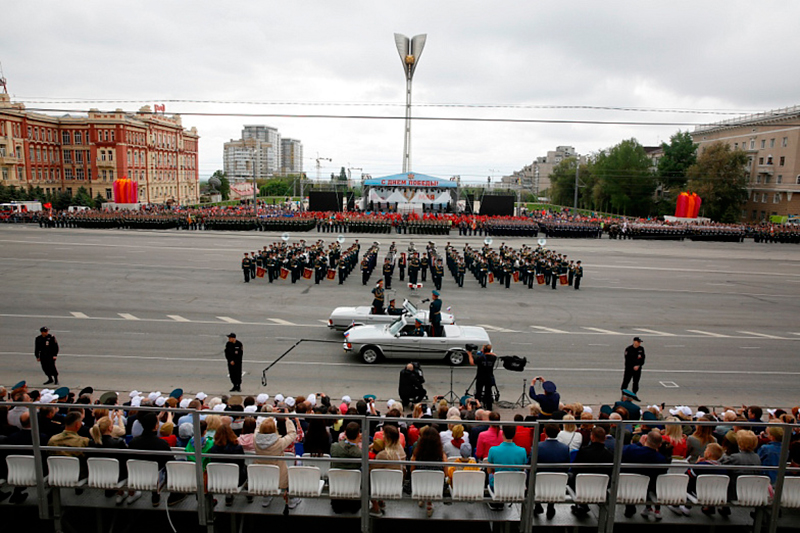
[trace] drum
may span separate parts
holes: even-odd
[[[568,277],[566,274],[562,274],[559,276],[560,284],[563,285],[567,285],[568,283]]]
[[[313,269],[306,267],[305,266],[302,276],[305,279],[311,279],[313,274]]]
[[[261,267],[257,267],[256,272],[256,277],[261,278],[263,278],[265,274],[265,269]]]
[[[281,267],[280,272],[280,278],[286,280],[289,274],[289,270],[284,267]]]
[[[326,276],[328,280],[334,280],[336,276],[336,270],[334,269],[328,269],[327,274],[327,276]]]
[[[537,274],[536,276],[537,284],[542,285],[545,283],[545,278],[544,274]]]
[[[488,283],[490,284],[494,282],[494,274],[491,272],[489,272],[488,275]]]
[[[520,281],[520,275],[518,271],[514,271],[512,276],[515,283]]]

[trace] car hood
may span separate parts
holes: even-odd
[[[346,337],[348,342],[359,342],[363,340],[373,340],[379,338],[389,338],[390,336],[387,330],[387,325],[365,325],[363,326],[356,326],[348,330]]]

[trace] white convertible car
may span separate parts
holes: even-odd
[[[358,326],[349,329],[345,334],[346,338],[343,347],[346,352],[358,354],[364,363],[372,364],[382,357],[389,358],[400,358],[408,360],[423,359],[445,359],[454,366],[462,364],[467,357],[465,347],[469,344],[480,346],[491,343],[488,334],[482,327],[449,325],[443,326],[444,337],[430,337],[426,335],[422,337],[407,336],[415,327],[413,318],[405,316],[397,318],[392,324],[380,325]]]
[[[393,315],[383,314],[379,315],[371,314],[372,306],[360,306],[358,307],[337,307],[331,314],[328,321],[328,327],[340,331],[344,331],[354,326],[382,324],[389,324],[397,320],[398,315]],[[428,310],[420,310],[408,300],[404,300],[402,308],[404,311],[403,316],[407,316],[411,318],[411,324],[415,318],[419,318],[424,325],[429,325]],[[450,313],[442,311],[442,325],[454,324],[454,316]]]

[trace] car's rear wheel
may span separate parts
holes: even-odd
[[[373,346],[367,346],[362,349],[361,354],[361,358],[364,363],[369,364],[373,364],[378,361],[381,355],[379,350]]]
[[[463,364],[465,359],[463,351],[457,350],[453,350],[447,353],[446,360],[453,366],[459,366]]]

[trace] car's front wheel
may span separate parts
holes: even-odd
[[[376,347],[368,346],[362,349],[361,354],[362,361],[367,364],[373,364],[379,360],[381,353]]]
[[[457,350],[453,350],[447,353],[446,360],[453,366],[458,366],[463,364],[465,359],[463,351]]]

